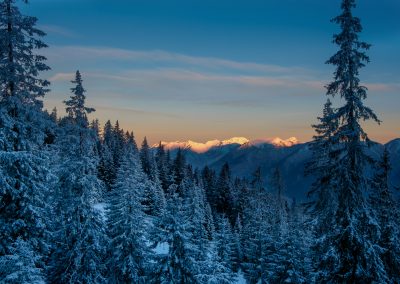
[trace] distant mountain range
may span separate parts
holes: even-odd
[[[183,149],[188,163],[192,164],[194,168],[202,169],[206,165],[218,171],[225,162],[228,163],[234,176],[249,177],[260,166],[263,174],[265,186],[268,188],[270,178],[274,170],[279,167],[281,171],[285,189],[285,194],[289,197],[293,197],[299,200],[306,200],[306,194],[312,182],[313,178],[304,176],[304,172],[305,164],[311,159],[311,152],[309,148],[309,143],[301,143],[294,137],[284,140],[279,138],[267,139],[260,139],[251,141],[243,137],[236,137],[223,141],[215,140],[204,143],[199,143],[191,141],[183,142],[162,142],[165,148],[174,152],[179,148]],[[386,145],[390,153],[392,165],[391,180],[393,187],[400,186],[400,139],[395,139],[384,145],[378,143],[370,149],[372,157],[379,157]]]
[[[179,148],[192,151],[199,154],[204,153],[214,148],[219,148],[225,146],[233,145],[246,146],[259,146],[265,144],[269,144],[273,145],[277,147],[289,147],[294,145],[299,144],[298,138],[294,137],[284,140],[278,137],[274,138],[256,139],[251,141],[244,137],[234,137],[229,139],[221,141],[219,140],[214,140],[208,141],[204,143],[195,142],[190,140],[183,142],[179,141],[171,142],[161,142],[165,150],[175,150]],[[156,144],[152,147],[156,147],[160,144]]]

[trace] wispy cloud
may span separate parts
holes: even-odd
[[[327,82],[317,80],[314,78],[306,78],[298,76],[254,76],[232,75],[222,75],[204,72],[196,72],[183,69],[158,68],[153,70],[143,69],[134,70],[123,72],[119,75],[113,74],[89,72],[84,75],[91,78],[106,79],[104,80],[115,81],[137,83],[146,79],[153,81],[158,79],[162,79],[176,81],[189,81],[222,83],[241,84],[250,86],[269,87],[279,87],[292,88],[303,87],[318,90],[323,90]],[[364,85],[371,91],[379,92],[400,91],[400,84],[394,83],[368,83]],[[71,81],[75,73],[56,73],[48,79],[53,82],[60,81]]]
[[[50,61],[58,59],[57,66],[64,66],[63,72],[53,73],[49,80],[61,91],[60,87],[73,79],[75,67],[79,67],[84,75],[85,85],[90,94],[94,95],[94,102],[98,103],[109,94],[121,101],[150,102],[157,103],[171,101],[178,103],[207,105],[211,104],[231,107],[236,109],[269,105],[274,102],[291,100],[295,97],[303,97],[301,104],[314,103],[312,98],[325,94],[326,74],[304,68],[281,66],[229,60],[216,58],[198,57],[164,51],[138,51],[113,48],[95,47],[63,46],[50,49],[48,54]],[[387,83],[371,82],[365,85],[373,92],[385,92],[400,91],[400,85],[396,83]]]
[[[79,37],[79,34],[74,31],[71,30],[60,26],[54,25],[38,25],[38,28],[42,30],[48,34],[53,34],[61,36],[68,38],[75,38]]]
[[[50,80],[51,82],[62,81],[71,81],[73,79],[74,73],[57,73],[53,75],[47,80]]]
[[[210,57],[199,57],[170,52],[159,50],[147,51],[129,50],[116,48],[98,47],[68,46],[56,46],[47,51],[49,56],[54,56],[68,58],[73,58],[77,60],[82,59],[120,60],[127,61],[165,62],[167,63],[191,65],[213,69],[224,68],[242,71],[276,73],[301,72],[303,73],[309,71],[304,68],[296,67],[291,67],[250,62],[242,62]]]
[[[390,91],[400,92],[400,83],[368,83],[364,85],[371,91],[378,92],[392,92]]]
[[[145,110],[130,108],[118,107],[114,107],[101,105],[97,105],[96,107],[95,105],[96,110],[109,111],[115,112],[117,113],[126,112],[130,114],[144,116],[154,117],[154,116],[158,117],[171,118],[180,118],[180,116],[175,114],[169,113],[150,111]]]
[[[281,77],[267,76],[255,76],[233,75],[222,75],[211,73],[190,71],[183,69],[177,69],[159,68],[161,69],[147,70],[133,70],[119,74],[113,74],[89,72],[84,73],[85,77],[92,78],[103,79],[103,80],[124,82],[134,84],[153,83],[156,81],[160,82],[164,80],[168,81],[183,82],[191,82],[215,84],[222,83],[237,85],[245,85],[255,87],[262,87],[266,88],[271,87],[278,87],[293,88],[304,87],[319,90],[323,89],[323,83],[318,81],[310,80],[288,76]],[[75,73],[57,73],[49,78],[49,80],[54,82],[59,81],[70,81],[73,77]]]

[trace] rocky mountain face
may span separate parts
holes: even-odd
[[[296,138],[291,138],[284,140],[278,138],[270,139],[262,139],[250,141],[245,138],[235,138],[223,141],[214,140],[214,143],[208,142],[201,145],[207,145],[200,147],[192,142],[174,142],[174,144],[164,142],[165,147],[173,152],[178,148],[184,149],[187,161],[195,168],[201,169],[206,165],[218,171],[225,162],[228,163],[234,176],[249,177],[260,166],[262,171],[266,188],[268,188],[273,171],[278,167],[280,168],[285,189],[285,194],[289,197],[305,201],[307,198],[307,192],[313,180],[312,176],[304,177],[305,164],[311,159],[311,152],[309,148],[309,143],[299,143]],[[392,188],[400,187],[400,139],[396,139],[384,145],[378,144],[370,148],[371,156],[378,157],[386,146],[391,154],[392,167],[391,178]]]

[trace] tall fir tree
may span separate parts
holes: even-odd
[[[151,150],[146,138],[145,136],[140,149],[140,158],[143,170],[148,177],[153,180],[154,180],[155,176],[155,172],[153,160],[153,156],[151,152]]]
[[[311,279],[309,272],[311,267],[310,259],[308,256],[310,239],[308,235],[308,232],[301,219],[300,213],[300,209],[297,205],[295,200],[293,200],[290,211],[288,214],[288,223],[287,230],[280,231],[281,237],[276,243],[278,246],[274,253],[269,256],[270,268],[271,282],[276,283],[309,283]]]
[[[165,193],[170,185],[167,176],[169,172],[169,165],[167,161],[167,158],[166,153],[164,149],[164,145],[160,142],[155,155],[155,160],[157,168],[159,179],[161,183],[163,189]]]
[[[359,34],[362,30],[360,20],[352,14],[356,5],[354,0],[343,0],[341,6],[342,13],[331,21],[340,26],[341,32],[335,35],[333,42],[339,46],[339,51],[330,58],[327,63],[335,66],[334,81],[327,85],[327,95],[333,97],[338,96],[344,101],[344,105],[337,108],[323,122],[329,126],[326,131],[328,142],[333,145],[329,150],[328,157],[333,163],[332,180],[329,185],[333,184],[335,195],[331,202],[338,202],[333,215],[332,226],[326,235],[320,234],[321,241],[318,245],[317,252],[319,256],[316,265],[316,281],[321,282],[368,283],[375,281],[381,283],[387,282],[386,273],[377,248],[370,235],[377,235],[378,227],[370,214],[364,193],[368,190],[367,186],[368,182],[364,174],[365,167],[372,161],[365,151],[369,140],[361,125],[361,121],[371,120],[379,122],[378,118],[371,109],[365,106],[363,102],[367,96],[367,88],[360,84],[359,71],[370,60],[364,51],[369,49],[370,45],[359,40]],[[328,197],[324,193],[317,198],[322,205]],[[329,127],[338,123],[332,134],[327,133]],[[321,214],[322,218],[331,213],[322,209]],[[331,210],[332,206],[327,206],[326,210]]]
[[[276,219],[274,208],[274,203],[275,201],[269,193],[261,187],[262,188],[251,188],[247,197],[243,215],[243,226],[241,235],[242,245],[243,260],[241,265],[246,279],[249,283],[268,283],[270,278],[269,260],[268,258],[274,250],[273,231]]]
[[[144,196],[143,203],[145,207],[145,211],[147,215],[154,217],[158,217],[162,215],[165,207],[165,196],[159,176],[155,160],[150,148],[147,143],[147,139],[145,138],[139,153],[140,158],[143,172],[146,174],[146,181],[144,191]]]
[[[214,192],[216,180],[215,176],[215,172],[212,170],[207,166],[205,166],[202,171],[201,173],[201,177],[202,181],[205,191],[207,199],[210,205],[213,203],[214,199]],[[214,208],[214,205],[211,207]]]
[[[168,190],[167,200],[165,213],[162,217],[158,226],[159,232],[154,240],[158,243],[163,243],[168,245],[168,252],[157,255],[156,261],[150,279],[151,283],[195,283],[196,276],[199,272],[199,267],[193,256],[195,252],[195,247],[192,241],[192,223],[190,218],[188,205],[178,191],[178,187],[173,184]]]
[[[117,172],[118,170],[120,165],[120,161],[122,157],[124,149],[125,143],[126,143],[125,138],[124,130],[120,127],[119,122],[118,120],[117,120],[113,129],[114,145],[113,150],[113,154],[114,166]]]
[[[194,254],[193,256],[196,262],[204,264],[207,258],[209,250],[209,246],[208,237],[209,231],[206,208],[204,193],[202,188],[194,184],[192,180],[188,181],[183,182],[187,188],[184,190],[185,194],[185,201],[188,207],[188,216],[190,217],[192,239],[194,247]]]
[[[75,72],[75,79],[70,82],[75,85],[73,88],[71,88],[72,95],[69,100],[63,101],[66,106],[66,110],[69,119],[73,121],[74,124],[81,127],[88,128],[89,124],[87,115],[95,111],[93,108],[86,107],[85,104],[86,97],[85,94],[86,90],[83,87],[83,82],[81,74],[79,70]]]
[[[234,251],[235,247],[234,238],[230,221],[225,216],[221,216],[217,222],[217,229],[215,235],[215,243],[217,250],[218,255],[222,264],[229,270],[227,271],[232,271],[234,262]]]
[[[218,250],[215,246],[210,249],[208,260],[201,269],[200,273],[196,275],[196,283],[203,284],[226,284],[235,283],[236,278],[234,274],[231,270],[224,265],[224,262],[218,254]]]
[[[179,186],[186,176],[186,161],[185,156],[182,149],[180,148],[179,148],[176,153],[175,159],[173,159],[170,169],[170,175],[171,183]],[[184,192],[180,192],[181,195]]]
[[[215,212],[226,215],[232,223],[235,221],[236,216],[233,216],[232,208],[233,208],[232,184],[231,176],[231,172],[228,164],[226,162],[222,167],[217,181],[214,189],[211,204],[214,208]]]
[[[238,216],[235,222],[235,224],[233,228],[233,240],[234,244],[233,251],[233,270],[234,272],[238,272],[241,267],[243,260],[243,241],[242,237],[243,229],[242,221],[240,216]]]
[[[188,226],[189,232],[191,236],[191,241],[193,264],[197,269],[194,277],[197,283],[231,283],[234,276],[230,267],[231,263],[227,264],[229,257],[227,252],[230,247],[221,245],[226,243],[222,239],[219,244],[215,238],[216,236],[213,226],[214,225],[211,214],[207,212],[210,209],[206,200],[204,189],[200,186],[196,184],[195,180],[185,177],[180,186],[185,186],[185,188],[179,192],[184,192],[184,202],[188,208],[187,215],[189,218],[190,226]],[[214,238],[214,242],[210,240],[210,234]],[[229,251],[229,256],[231,256],[231,251]],[[218,253],[222,251],[224,253]]]
[[[43,103],[41,99],[48,91],[49,82],[40,78],[40,73],[51,69],[45,64],[46,58],[38,53],[42,48],[48,47],[41,39],[46,34],[36,27],[37,18],[24,15],[20,12],[17,1],[13,0],[2,0],[0,4],[0,174],[0,272],[0,278],[7,277],[8,272],[15,275],[31,271],[34,278],[38,280],[37,269],[44,266],[44,256],[48,250],[46,241],[48,222],[47,200],[50,174],[48,170],[49,166],[49,156],[45,150],[46,133],[45,129],[50,120],[46,118],[42,111]],[[8,271],[2,267],[4,259],[15,261],[13,270]],[[32,267],[21,267],[21,261]],[[26,259],[23,253],[31,256],[30,260]],[[24,272],[18,269],[26,269]]]
[[[388,275],[389,281],[391,283],[400,283],[400,233],[399,220],[400,216],[399,211],[392,193],[389,176],[391,169],[390,158],[389,151],[385,148],[381,158],[375,163],[375,173],[371,182],[372,191],[369,197],[370,203],[381,229],[378,243],[383,250],[381,256],[383,262]]]
[[[117,170],[114,160],[115,139],[114,138],[114,130],[110,120],[108,120],[105,125],[103,129],[102,141],[101,145],[100,158],[98,169],[98,176],[104,183],[107,191],[111,191],[111,190],[116,178]]]
[[[281,170],[278,165],[273,171],[271,179],[271,187],[277,197],[281,200],[284,194],[284,186],[281,171]],[[256,178],[258,174],[256,170],[255,176]]]
[[[334,143],[332,138],[338,127],[338,121],[333,118],[334,114],[334,110],[332,107],[332,103],[329,98],[324,106],[322,117],[318,117],[320,123],[313,126],[317,134],[312,138],[314,138],[310,146],[313,156],[312,160],[306,165],[306,174],[315,177],[315,179],[308,194],[309,197],[317,197],[307,204],[307,208],[313,219],[313,224],[317,229],[317,233],[321,235],[326,230],[330,228],[333,220],[333,216],[337,206],[337,200],[335,192],[333,177],[331,173],[335,166]]]
[[[107,191],[110,192],[114,184],[116,177],[116,170],[114,164],[113,156],[112,151],[106,143],[103,143],[101,146],[99,163],[98,168],[98,176],[104,183]]]
[[[232,270],[233,250],[234,243],[229,220],[225,217],[221,217],[219,228],[215,234],[215,240],[209,243],[206,253],[205,261],[202,261],[200,265],[200,270],[196,276],[197,283],[219,283],[223,284],[234,283],[235,275]]]
[[[57,123],[58,119],[58,111],[56,107],[55,106],[50,114],[50,117],[53,122],[56,123]]]
[[[54,235],[54,242],[58,246],[52,254],[50,273],[50,283],[100,283],[105,281],[104,274],[104,260],[106,239],[104,219],[94,206],[103,190],[103,185],[97,177],[97,166],[98,162],[94,153],[96,145],[96,134],[89,128],[87,114],[95,110],[85,106],[85,91],[82,85],[82,77],[78,71],[73,82],[76,86],[70,90],[73,94],[70,99],[65,102],[68,115],[62,122],[62,134],[58,142],[60,147],[59,168],[57,169],[59,180],[57,190],[58,197],[54,206],[56,210],[56,225]]]
[[[136,150],[132,144],[128,144],[125,149],[124,154],[113,190],[110,194],[107,220],[110,242],[108,248],[109,254],[109,258],[107,262],[110,272],[109,281],[112,283],[145,283],[146,270],[151,257],[151,252],[147,245],[146,240],[147,231],[149,231],[149,223],[146,219],[142,203],[144,196],[145,179],[147,178],[142,170]]]
[[[131,130],[131,132],[127,131],[125,135],[126,137],[126,144],[131,147],[132,147],[135,152],[138,153],[138,149],[134,134]]]
[[[111,148],[113,148],[114,142],[113,132],[114,132],[112,124],[110,120],[107,120],[107,121],[104,126],[103,131],[103,142],[109,146]]]
[[[25,241],[19,238],[10,246],[10,252],[1,258],[0,273],[0,277],[1,283],[9,284],[13,283],[17,284],[18,283],[28,284],[30,283],[39,284],[44,283],[45,276],[43,269],[38,268],[36,264],[38,260],[38,255],[34,253],[33,249],[28,242]]]

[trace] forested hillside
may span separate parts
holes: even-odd
[[[364,104],[368,92],[359,79],[359,70],[370,61],[366,53],[370,45],[358,39],[362,28],[359,19],[353,15],[356,0],[343,0],[340,15],[331,20],[341,28],[333,39],[338,51],[326,62],[335,68],[332,81],[327,86],[328,99],[314,128],[315,136],[312,142],[285,148],[270,146],[229,146],[208,151],[198,156],[182,148],[170,153],[162,144],[155,148],[151,147],[146,138],[138,145],[132,130],[121,129],[118,121],[101,124],[88,118],[96,112],[86,102],[87,97],[96,95],[85,89],[85,76],[77,70],[65,97],[65,110],[49,112],[43,109],[43,98],[51,92],[51,85],[41,76],[50,68],[41,52],[47,46],[43,40],[45,34],[38,27],[36,18],[22,14],[20,8],[27,1],[1,0],[0,6],[0,283],[236,283],[240,280],[249,283],[400,283],[399,201],[394,193],[398,184],[400,151],[398,140],[383,146],[374,144],[363,129],[363,122],[369,120],[379,123],[379,116]]]

